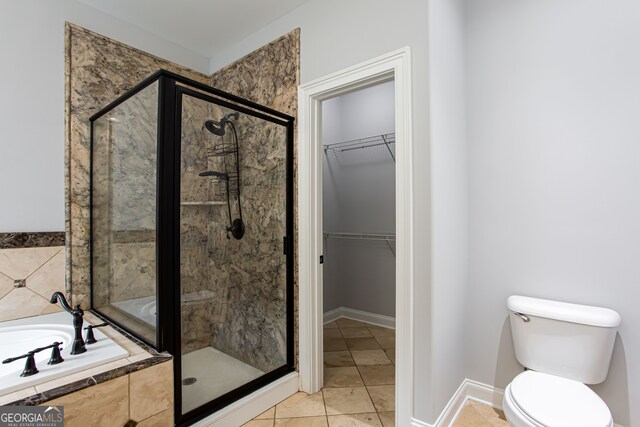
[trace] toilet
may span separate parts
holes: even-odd
[[[527,370],[516,376],[504,391],[503,410],[510,425],[514,427],[610,427],[614,425],[610,410],[601,398],[585,384],[598,384],[605,380],[608,372],[616,334],[621,318],[617,312],[609,309],[520,296],[510,296],[507,301],[515,353],[517,359]]]

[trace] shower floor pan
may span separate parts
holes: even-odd
[[[186,413],[222,395],[239,387],[252,380],[264,375],[264,372],[211,347],[207,347],[182,355],[182,412]]]

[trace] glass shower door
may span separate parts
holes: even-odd
[[[191,89],[178,86],[178,110],[181,115],[180,132],[180,206],[179,210],[180,274],[180,348],[181,396],[176,403],[180,402],[183,415],[205,406],[222,405],[253,390],[252,386],[268,380],[269,376],[291,369],[292,328],[288,326],[288,307],[292,302],[287,289],[287,259],[285,247],[288,227],[287,172],[288,127],[286,122],[243,106],[238,106]]]
[[[156,305],[157,301],[156,250],[157,162],[158,84],[155,80],[92,120],[91,161],[91,291],[92,307],[111,320],[132,332],[153,346],[157,346],[157,326]]]

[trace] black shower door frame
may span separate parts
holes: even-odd
[[[186,425],[203,418],[283,376],[294,370],[293,349],[293,195],[293,146],[294,118],[287,115],[176,75],[165,74],[160,76],[160,99],[165,99],[160,112],[163,116],[159,123],[164,125],[164,129],[159,134],[159,148],[158,178],[165,189],[171,188],[171,191],[158,192],[167,195],[166,200],[159,200],[159,213],[158,234],[166,238],[167,242],[159,241],[158,277],[160,290],[159,299],[165,303],[163,308],[173,322],[160,326],[173,337],[167,344],[166,349],[174,356],[174,400],[176,421],[176,425]],[[171,286],[172,283],[180,283],[180,181],[182,106],[183,96],[189,96],[287,127],[286,168],[286,236],[283,236],[283,252],[286,256],[287,356],[286,364],[215,399],[183,415],[182,411],[181,362],[180,331],[181,327],[180,310],[180,286]],[[162,283],[163,279],[170,282]],[[160,342],[164,344],[162,337]],[[175,84],[180,83],[188,86]]]
[[[94,121],[156,81],[159,83],[157,144],[156,279],[157,316],[156,349],[161,352],[166,351],[173,356],[175,424],[179,426],[189,425],[213,413],[295,370],[294,351],[294,294],[293,289],[294,255],[294,209],[293,163],[294,117],[165,70],[159,70],[122,95],[90,118],[91,127]],[[181,377],[182,365],[181,342],[180,227],[180,180],[182,105],[182,96],[190,96],[286,127],[286,234],[283,238],[283,253],[286,257],[286,363],[279,367],[183,415]],[[93,226],[91,222],[91,268],[90,272],[91,290],[93,295]],[[133,335],[145,341],[124,325],[112,321]],[[93,145],[93,128],[91,133]]]

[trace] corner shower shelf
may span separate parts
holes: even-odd
[[[179,203],[182,206],[219,206],[226,205],[226,201],[183,201]]]
[[[324,148],[325,154],[329,151],[342,153],[355,150],[364,149],[381,146],[385,146],[395,163],[395,156],[390,147],[391,144],[395,144],[395,133],[388,133],[369,137],[351,140],[325,145]]]

